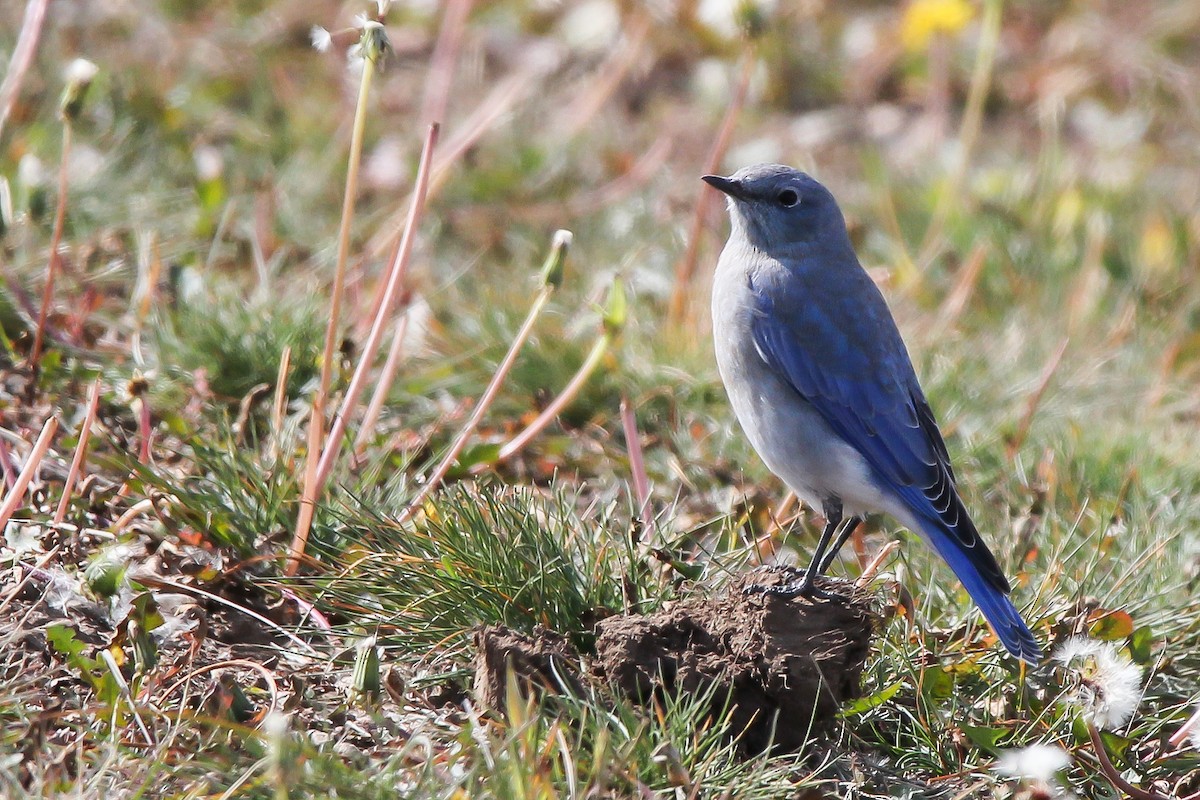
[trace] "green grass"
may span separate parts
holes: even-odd
[[[903,540],[871,589],[895,614],[878,633],[859,700],[831,733],[798,754],[742,759],[711,699],[668,695],[646,710],[590,684],[571,696],[510,697],[505,715],[469,703],[473,629],[484,623],[557,630],[587,655],[595,621],[613,612],[647,611],[745,568],[783,490],[735,426],[714,366],[701,286],[693,324],[665,322],[672,278],[722,110],[715,75],[734,76],[742,42],[703,20],[654,17],[632,70],[569,142],[555,132],[562,113],[605,87],[611,46],[587,51],[563,8],[502,1],[472,12],[454,77],[442,148],[494,88],[533,57],[559,59],[451,166],[423,218],[408,288],[432,313],[411,339],[383,414],[354,460],[347,444],[317,507],[305,571],[285,579],[283,558],[299,512],[308,423],[326,316],[354,86],[338,53],[316,54],[306,44],[310,25],[344,26],[329,9],[224,2],[91,16],[75,25],[53,18],[0,144],[0,175],[10,184],[14,210],[0,235],[0,422],[17,468],[50,413],[64,425],[0,552],[0,795],[131,797],[598,797],[988,796],[1017,790],[991,770],[1000,752],[1042,742],[1072,753],[1066,784],[1080,797],[1114,797],[1068,695],[1073,674],[1052,662],[1022,674],[998,647],[948,568],[890,519],[871,519],[865,545]],[[1200,25],[1187,3],[1141,3],[1119,10],[1008,4],[981,133],[944,218],[935,211],[954,174],[954,141],[977,54],[975,26],[945,35],[949,125],[943,138],[925,137],[933,60],[895,49],[901,11],[870,4],[829,7],[816,20],[782,3],[761,35],[763,67],[722,168],[759,150],[812,169],[841,199],[863,264],[877,269],[947,439],[966,502],[1015,587],[1015,600],[1048,650],[1077,634],[1105,635],[1143,668],[1142,696],[1129,722],[1104,733],[1111,757],[1134,785],[1181,796],[1200,790],[1200,750],[1164,744],[1200,702],[1200,534],[1199,285],[1200,242],[1194,177]],[[404,209],[420,142],[417,116],[439,23],[435,13],[394,8],[388,24],[397,51],[373,92],[336,390],[345,390],[384,271],[389,219]],[[575,232],[565,277],[466,453],[506,442],[563,388],[600,334],[604,295],[617,275],[629,287],[630,319],[619,340],[568,410],[519,457],[474,481],[455,473],[412,524],[396,523],[478,401],[528,308],[549,233],[562,226]],[[33,155],[54,175],[61,131],[55,116],[61,64],[80,53],[102,67],[78,127],[54,331],[40,376],[21,372],[44,279],[55,190],[21,183],[18,162]],[[100,374],[103,400],[88,462],[63,527],[49,525],[76,442],[88,383]],[[623,396],[635,407],[657,532],[639,522],[618,406]],[[355,645],[377,635],[388,693],[368,703],[351,689]],[[144,379],[155,428],[151,462],[140,465],[131,378]],[[664,165],[626,186],[627,170],[664,134],[673,141]],[[806,562],[815,526],[807,514],[783,538],[783,559]],[[715,212],[702,234],[700,271],[711,271],[726,225]],[[11,53],[20,12],[0,10],[0,51]],[[116,554],[115,585],[86,579],[88,565]],[[47,642],[54,623],[75,630],[78,653]],[[284,349],[292,358],[278,414],[273,401]],[[217,175],[197,176],[196,154],[221,158]],[[383,139],[399,143],[399,167],[382,165]],[[102,654],[107,650],[137,700],[131,704]],[[844,556],[834,571],[858,575],[857,560]]]

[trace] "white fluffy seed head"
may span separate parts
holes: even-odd
[[[1071,756],[1059,746],[1036,744],[1022,748],[1003,751],[993,766],[994,771],[1001,776],[1025,781],[1052,784],[1056,783],[1058,774],[1071,764]]]
[[[64,82],[70,84],[88,84],[95,78],[98,73],[99,69],[95,63],[83,58],[76,58],[64,69]]]
[[[331,47],[333,42],[331,33],[323,27],[315,25],[310,29],[310,40],[313,47],[319,52],[327,52]]]
[[[1101,729],[1119,728],[1127,723],[1140,703],[1142,692],[1142,668],[1121,652],[1114,644],[1083,637],[1073,637],[1062,644],[1053,658],[1062,665],[1067,674],[1067,691],[1063,699],[1079,708],[1087,719]]]

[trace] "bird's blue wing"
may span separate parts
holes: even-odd
[[[885,301],[869,277],[857,267],[849,274],[817,276],[841,282],[841,286],[806,287],[793,275],[786,279],[761,276],[750,284],[757,302],[753,325],[754,342],[762,359],[817,411],[834,432],[863,456],[880,487],[899,498],[918,520],[926,522],[922,532],[959,577],[1009,651],[1033,663],[1040,659],[1039,647],[1007,597],[1010,586],[970,518],[958,494],[945,443],[917,381],[911,362]]]

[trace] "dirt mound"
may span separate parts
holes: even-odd
[[[598,624],[594,657],[584,661],[559,634],[544,630],[529,636],[495,626],[477,633],[476,696],[483,707],[502,709],[507,664],[526,684],[557,691],[565,681],[578,681],[581,669],[626,696],[647,703],[662,692],[713,693],[714,705],[731,704],[733,727],[747,752],[760,752],[769,745],[780,751],[797,750],[809,736],[831,723],[842,703],[859,695],[860,678],[879,616],[870,598],[850,583],[823,578],[817,585],[832,599],[810,599],[772,592],[800,577],[794,569],[770,568],[741,575],[710,597],[690,597],[652,614],[611,616]]]

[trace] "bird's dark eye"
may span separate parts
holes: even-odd
[[[780,205],[787,208],[790,208],[796,205],[799,201],[799,197],[796,191],[789,189],[784,189],[778,194],[777,199]]]

